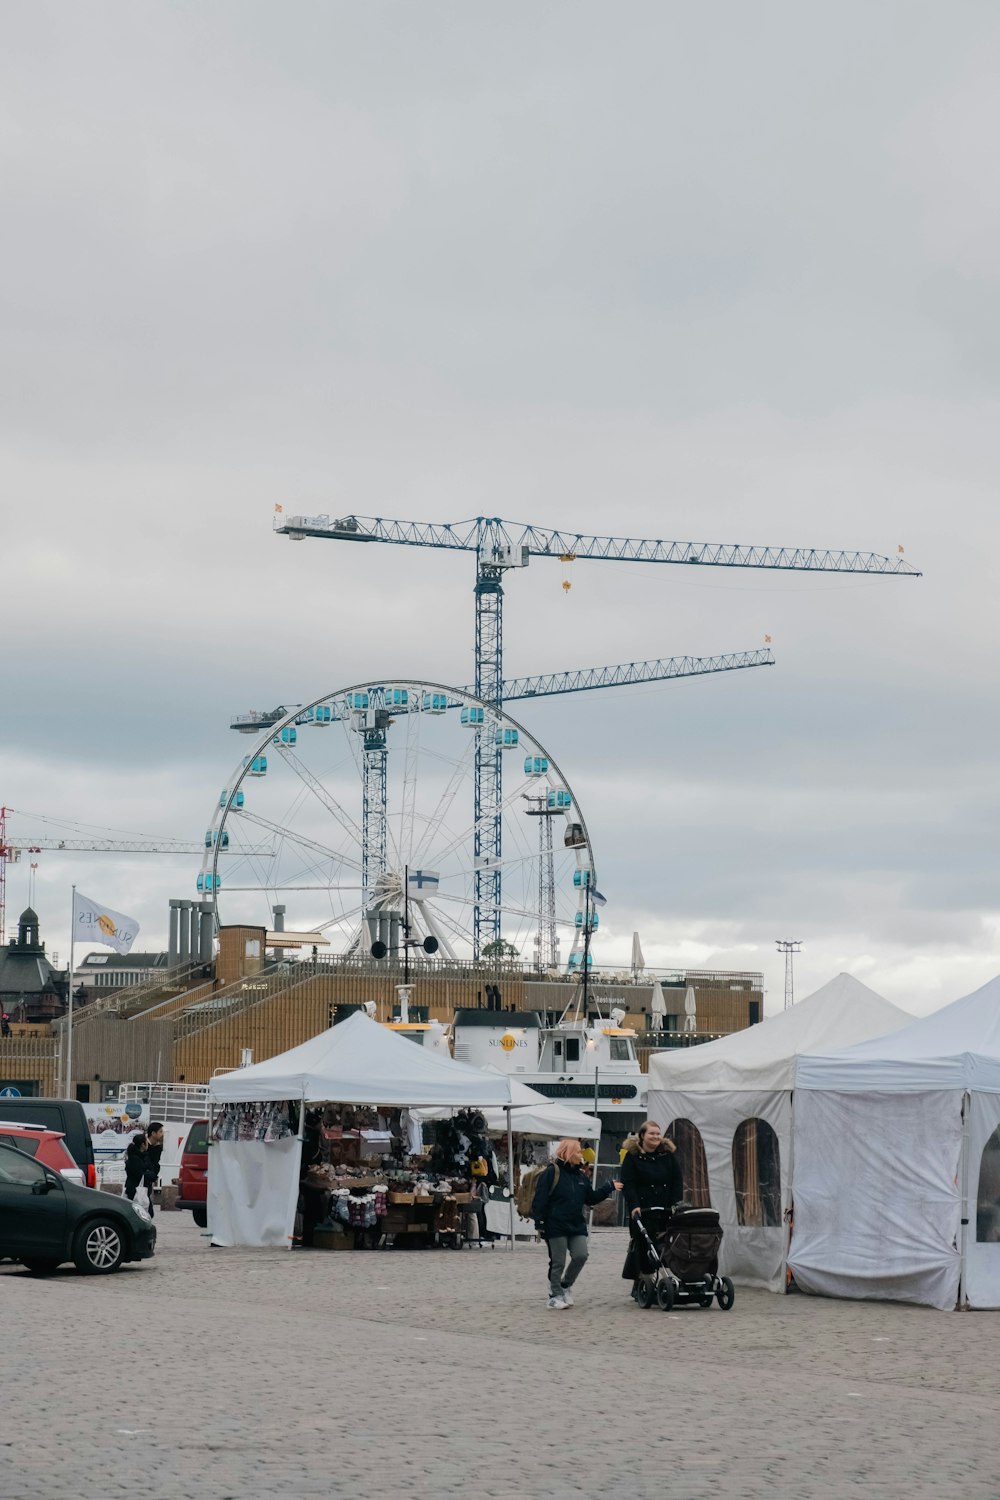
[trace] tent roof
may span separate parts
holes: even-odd
[[[244,1102],[303,1098],[310,1103],[340,1102],[363,1105],[406,1106],[502,1106],[511,1103],[511,1086],[506,1074],[489,1073],[429,1051],[379,1025],[363,1013],[357,1013],[310,1040],[272,1059],[211,1078],[208,1095],[213,1102]]]
[[[796,1078],[796,1087],[821,1088],[842,1092],[869,1091],[919,1091],[933,1089],[975,1089],[1000,1093],[1000,975],[977,990],[926,1016],[912,1020],[908,1026],[888,1037],[835,1051],[831,1049],[800,1061]]]
[[[598,1138],[602,1128],[600,1119],[559,1103],[551,1102],[538,1106],[513,1109],[511,1124],[514,1133],[551,1139],[570,1138]],[[507,1113],[505,1109],[485,1108],[482,1112],[486,1121],[488,1135],[507,1134]],[[447,1119],[452,1111],[445,1109],[417,1111],[419,1118],[424,1121]]]
[[[894,1032],[912,1018],[849,974],[841,973],[804,1000],[752,1027],[711,1042],[684,1049],[665,1050],[651,1055],[649,1069],[651,1089],[708,1092],[793,1088],[797,1056],[840,1047]]]

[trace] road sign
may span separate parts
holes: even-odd
[[[20,1090],[12,1086],[8,1086],[0,1089],[0,1098],[21,1098]]]

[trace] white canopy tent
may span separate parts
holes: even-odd
[[[808,1291],[832,1295],[917,1302],[945,1310],[966,1304],[979,1308],[1000,1308],[1000,980],[998,976],[976,991],[878,1041],[800,1059],[796,1071],[795,1233],[790,1259],[797,1283]]]
[[[755,1026],[708,1043],[654,1054],[650,1060],[649,1114],[665,1128],[675,1121],[689,1122],[678,1134],[687,1191],[704,1184],[724,1228],[720,1270],[741,1284],[782,1292],[785,1287],[791,1198],[791,1167],[799,1123],[793,1119],[793,1088],[797,1058],[811,1052],[883,1035],[901,1027],[912,1018],[850,975],[840,974],[805,1000]],[[705,1158],[698,1164],[683,1158],[696,1152],[701,1141]]]
[[[299,1046],[266,1061],[212,1078],[209,1085],[210,1108],[231,1104],[290,1100],[303,1104],[343,1103],[392,1107],[511,1107],[513,1080],[503,1073],[486,1072],[428,1051],[359,1013]],[[301,1123],[298,1137],[279,1141],[220,1141],[211,1143],[208,1194],[208,1215],[214,1244],[291,1247],[298,1190],[302,1137]]]

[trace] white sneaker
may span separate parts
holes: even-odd
[[[564,1303],[566,1307],[572,1307],[574,1304],[574,1296],[569,1288],[564,1287],[561,1294]]]
[[[547,1305],[550,1310],[562,1310],[566,1308],[568,1304],[563,1296],[550,1295]]]

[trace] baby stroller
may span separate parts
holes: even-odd
[[[634,1221],[645,1244],[648,1269],[640,1272],[634,1296],[640,1307],[647,1308],[657,1305],[664,1310],[680,1305],[698,1304],[708,1309],[716,1299],[721,1310],[730,1311],[735,1299],[735,1291],[731,1278],[718,1276],[718,1253],[723,1234],[717,1210],[696,1209],[682,1202],[674,1207],[663,1231],[654,1242],[640,1216]]]

